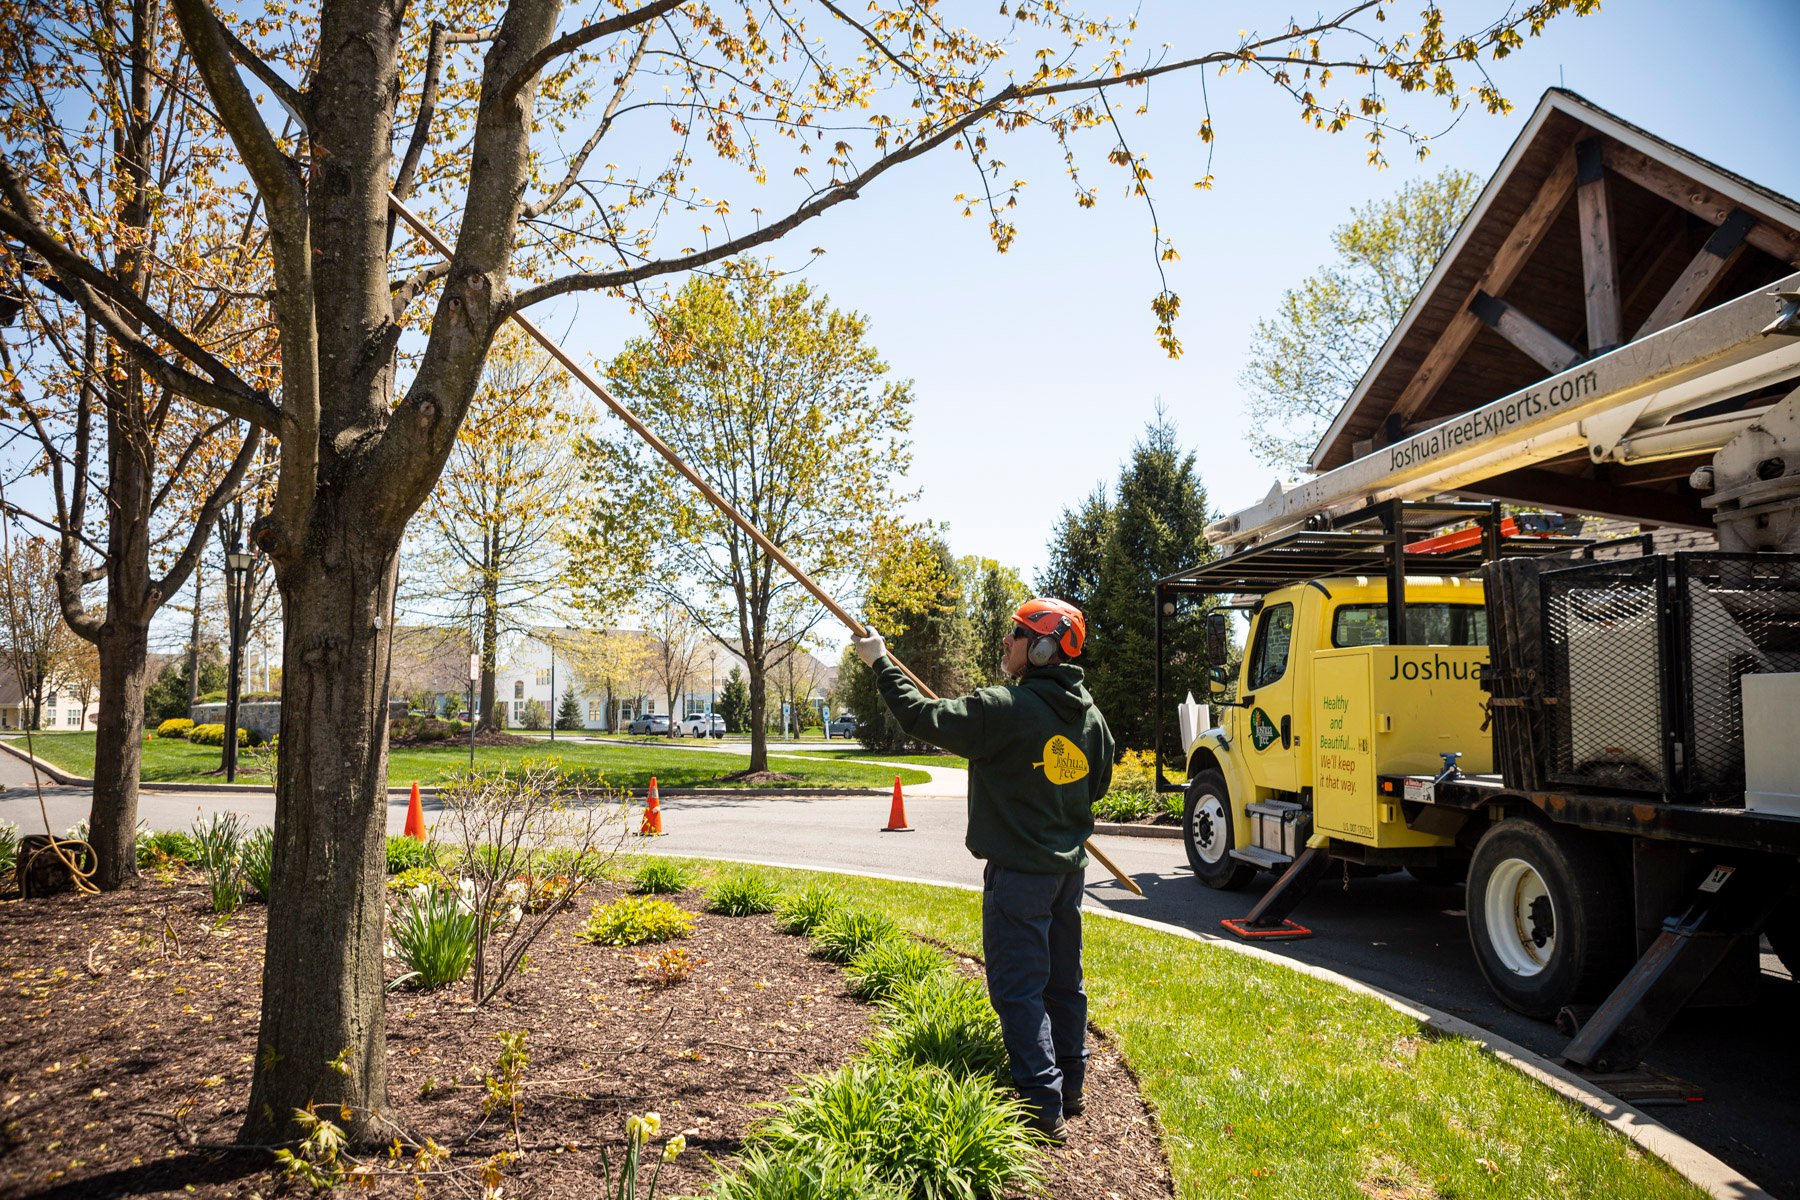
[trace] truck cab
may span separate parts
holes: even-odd
[[[1328,837],[1367,862],[1432,870],[1453,860],[1454,836],[1417,830],[1405,823],[1398,797],[1380,795],[1378,775],[1436,774],[1448,760],[1471,772],[1490,770],[1491,749],[1479,676],[1487,657],[1486,615],[1481,584],[1468,578],[1415,576],[1406,582],[1406,645],[1390,645],[1387,579],[1369,576],[1330,576],[1272,589],[1253,607],[1246,647],[1229,692],[1221,692],[1222,721],[1188,748],[1190,782],[1184,823],[1190,863],[1201,881],[1216,889],[1242,887],[1259,868],[1283,869],[1312,837]]]

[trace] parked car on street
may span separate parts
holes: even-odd
[[[844,713],[831,721],[826,727],[827,737],[854,737],[857,727],[857,721],[854,715],[849,713]]]
[[[676,736],[685,736],[722,738],[726,730],[723,718],[718,714],[697,713],[688,716],[678,723],[675,729]]]
[[[627,732],[631,735],[668,735],[671,731],[669,717],[664,714],[646,714],[635,719],[628,725]]]

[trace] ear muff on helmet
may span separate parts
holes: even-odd
[[[1045,667],[1053,662],[1058,651],[1061,640],[1071,627],[1074,621],[1068,616],[1064,614],[1050,632],[1036,634],[1031,640],[1027,648],[1027,660],[1034,667]]]

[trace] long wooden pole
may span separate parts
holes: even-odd
[[[776,561],[859,639],[869,636],[869,629],[833,598],[768,537],[704,479],[599,380],[522,312],[509,313],[511,319],[690,483],[713,505]],[[431,227],[390,193],[388,199],[393,210],[420,238],[448,260],[454,256],[451,249]],[[1136,883],[1089,841],[1086,850],[1134,894],[1144,895]],[[888,657],[926,697],[933,699],[940,697],[890,651]]]

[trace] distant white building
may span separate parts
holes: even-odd
[[[522,726],[527,706],[534,700],[543,706],[546,723],[554,720],[565,691],[572,687],[584,730],[617,730],[640,715],[664,713],[668,707],[666,692],[653,664],[662,644],[644,630],[612,628],[601,631],[539,628],[521,636],[505,664],[496,671],[496,702],[508,727]],[[712,642],[700,647],[672,716],[677,718],[714,711],[733,668],[746,669],[741,656]],[[803,702],[817,711],[828,695],[836,669],[805,652],[796,663],[795,690],[804,696]],[[770,720],[778,726],[785,670],[779,667],[770,674]]]
[[[84,698],[81,686],[52,678],[46,682],[43,692],[41,730],[59,732],[96,729],[99,713],[99,688],[89,688]],[[29,700],[21,696],[19,680],[13,672],[0,672],[0,729],[23,729],[29,722],[32,705]]]

